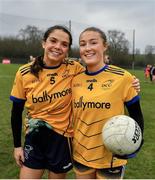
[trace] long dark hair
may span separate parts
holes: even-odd
[[[72,42],[72,37],[71,33],[68,29],[67,27],[60,25],[57,25],[53,26],[47,29],[45,33],[44,32],[43,41],[46,41],[50,34],[55,30],[61,30],[66,33],[68,34],[69,38],[69,49],[71,48]],[[40,71],[43,69],[44,62],[43,64],[43,56],[38,56],[38,58],[37,56],[31,66],[31,73],[35,75],[37,78],[39,75],[38,76],[39,72]]]

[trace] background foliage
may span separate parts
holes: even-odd
[[[35,57],[41,55],[43,52],[41,45],[42,40],[44,31],[34,26],[27,25],[26,27],[20,30],[17,36],[1,37],[0,38],[0,60],[4,59],[2,58],[7,58],[11,59],[12,63],[23,63],[27,62],[30,56],[31,55]],[[126,38],[124,33],[120,31],[116,30],[109,30],[106,35],[107,36],[107,40],[109,44],[109,48],[108,53],[113,64],[131,68],[133,61],[135,66],[139,67],[143,67],[147,64],[155,64],[155,51],[154,46],[148,45],[146,46],[145,50],[145,54],[140,54],[140,50],[136,49],[130,50],[131,49],[129,41]],[[79,58],[79,54],[78,45],[74,45],[71,50],[69,55],[70,57]]]

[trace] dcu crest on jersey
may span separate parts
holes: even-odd
[[[104,82],[101,86],[103,89],[109,89],[112,85],[114,81],[113,79],[109,80],[108,80]]]

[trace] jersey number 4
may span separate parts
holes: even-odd
[[[91,92],[93,89],[93,83],[91,83],[88,87],[88,88]]]

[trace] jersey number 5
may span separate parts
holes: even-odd
[[[50,84],[54,84],[55,82],[55,77],[51,77],[50,80]]]

